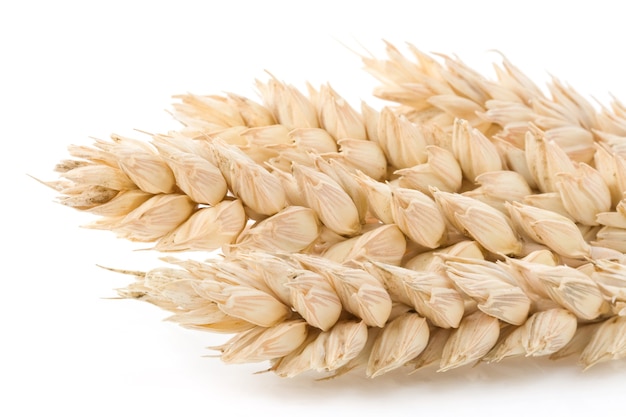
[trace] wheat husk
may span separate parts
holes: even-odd
[[[522,325],[527,319],[531,302],[522,289],[515,285],[514,277],[496,263],[487,261],[447,256],[445,264],[448,277],[468,296],[477,301],[477,307],[485,313],[499,319],[504,322],[516,325]]]
[[[378,335],[373,345],[366,370],[366,374],[372,378],[388,372],[401,366],[421,353],[428,343],[429,335],[428,325],[425,319],[414,313],[408,312],[396,318],[386,325]]]
[[[497,341],[500,331],[500,326],[497,319],[478,311],[464,318],[459,327],[453,331],[444,346],[438,371],[442,372],[475,362],[487,354]]]

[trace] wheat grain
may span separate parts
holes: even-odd
[[[381,283],[371,275],[362,269],[346,267],[326,259],[303,255],[298,255],[295,259],[306,267],[326,277],[329,281],[339,297],[345,310],[360,318],[369,326],[383,327],[390,315],[392,307],[391,299]]]
[[[511,226],[509,218],[496,209],[478,200],[458,194],[449,193],[438,190],[431,190],[436,202],[447,219],[457,230],[468,235],[494,254],[511,254],[516,255],[521,253],[522,245],[517,235]]]
[[[295,311],[299,312],[306,321],[313,326],[325,331],[330,329],[338,320],[342,312],[342,306],[341,301],[330,282],[323,276],[312,271],[303,270],[297,272],[295,276],[286,285],[290,291],[291,299],[291,303]]]
[[[348,195],[357,210],[359,223],[364,224],[366,220],[368,207],[366,195],[363,190],[359,187],[357,182],[352,174],[352,170],[343,163],[337,159],[333,158],[326,160],[319,156],[311,156],[314,161],[314,168],[333,179],[338,186],[342,188],[346,195]]]
[[[285,357],[278,359],[271,369],[281,376],[292,377],[301,373],[312,370],[320,372],[332,372],[343,367],[358,356],[363,350],[368,339],[368,332],[367,327],[363,322],[349,321],[341,321],[334,326],[328,332],[316,333],[310,332],[308,337],[312,340],[308,343],[304,343],[297,349]]]
[[[506,214],[505,202],[522,202],[525,197],[532,195],[532,190],[522,175],[514,171],[493,171],[481,174],[476,177],[475,182],[479,185],[475,189],[463,193],[463,195],[479,200]]]
[[[361,172],[355,172],[355,179],[359,185],[367,200],[369,213],[375,218],[385,224],[393,224],[394,220],[391,207],[392,198],[391,187],[385,183],[377,181]]]
[[[190,152],[184,152],[174,149],[169,150],[163,145],[156,144],[167,164],[172,171],[176,179],[176,185],[187,195],[194,201],[201,204],[215,205],[222,201],[227,192],[227,187],[226,182],[219,169],[214,165],[201,156]]]
[[[545,245],[558,254],[566,257],[575,258],[583,258],[591,256],[591,250],[589,245],[583,237],[580,231],[574,222],[568,218],[552,211],[529,206],[516,202],[505,203],[505,206],[508,210],[514,223],[520,232],[524,232],[529,238],[538,243]]]
[[[558,180],[555,184],[563,203],[564,208],[575,221],[580,224],[594,226],[598,224],[597,219],[597,215],[602,212],[607,212],[611,210],[611,194],[609,188],[606,184],[597,170],[584,163],[581,163],[574,174],[566,173],[562,173],[558,174]]]
[[[145,202],[125,216],[117,221],[112,217],[113,222],[106,225],[106,228],[112,230],[120,236],[130,240],[145,242],[151,242],[163,237],[176,228],[189,218],[194,211],[195,205],[186,195],[178,194],[159,194],[153,196]]]
[[[281,357],[287,355],[303,343],[306,338],[308,330],[306,323],[302,320],[292,320],[283,322],[268,328],[260,327],[241,333],[222,346],[213,348],[220,351],[222,360],[229,363],[236,363],[259,362]]]
[[[499,153],[497,149],[486,136],[481,133],[478,129],[472,128],[467,120],[462,120],[456,119],[454,123],[451,141],[452,150],[455,156],[458,161],[464,175],[469,181],[475,181],[476,177],[484,173],[495,171],[499,171],[503,168]]]
[[[594,262],[590,275],[602,292],[605,299],[612,305],[613,314],[622,316],[626,315],[626,266],[620,263],[608,260],[598,260]]]
[[[415,189],[431,196],[431,189],[432,187],[448,192],[455,192],[459,191],[462,185],[463,176],[461,168],[459,164],[452,153],[443,148],[436,146],[426,146],[427,162],[408,168],[398,170],[393,173],[400,176],[398,185],[405,188]]]
[[[446,229],[446,225],[444,217],[435,203],[432,199],[420,191],[399,187],[391,190],[391,211],[394,221],[398,226],[411,240],[420,245],[427,248],[435,248],[441,246]]]
[[[211,207],[204,207],[197,210],[178,227],[162,237],[153,248],[162,251],[178,251],[197,250],[210,251],[219,249],[226,245],[233,243],[245,226],[247,218],[240,200],[225,200]]]
[[[289,206],[274,215],[260,221],[236,236],[238,237],[234,245],[229,249],[224,249],[231,252],[238,251],[265,250],[269,252],[281,251],[292,252],[298,252],[308,247],[318,237],[320,225],[316,215],[312,209],[299,206]]]
[[[428,319],[436,326],[443,328],[457,327],[465,312],[464,301],[461,294],[454,288],[452,283],[447,276],[435,271],[426,272],[413,270],[379,262],[365,263],[364,268],[383,282],[393,301],[407,305]]]
[[[378,123],[377,137],[377,141],[384,152],[390,165],[400,169],[407,168],[426,162],[427,156],[426,151],[426,147],[435,143],[429,143],[418,125],[410,123],[406,118],[396,115],[389,108],[385,108],[381,113]]]
[[[450,336],[444,346],[439,371],[445,371],[471,363],[481,358],[490,351],[492,347],[496,344],[500,331],[499,323],[497,319],[478,311],[464,317],[457,329],[453,330]]]
[[[477,307],[482,311],[505,322],[517,325],[523,324],[527,319],[531,302],[522,289],[515,285],[515,279],[503,268],[496,263],[482,260],[445,256],[446,271],[449,278],[466,294],[477,302]]]
[[[425,319],[414,313],[408,312],[394,319],[387,324],[378,335],[373,345],[366,370],[366,374],[372,378],[388,372],[401,366],[422,352],[428,343],[429,335],[428,325]]]
[[[299,91],[295,87],[279,82],[276,78],[272,78],[265,84],[257,80],[256,85],[261,94],[264,103],[279,124],[285,125],[288,129],[301,128],[315,128],[320,127],[315,107],[311,101],[309,100]]]
[[[601,362],[609,360],[620,359],[626,357],[626,319],[622,316],[614,316],[600,324],[594,332],[589,342],[581,354],[580,359],[581,364],[587,368]]]
[[[361,262],[366,260],[384,262],[393,265],[400,265],[406,251],[406,237],[395,224],[378,226],[360,235],[331,245],[327,250],[323,251],[323,257],[339,263],[349,264],[356,262]]]
[[[358,209],[348,194],[330,177],[323,173],[301,165],[293,165],[293,174],[302,193],[307,206],[313,209],[324,224],[329,228],[338,234],[350,236],[356,234],[360,229],[359,213]]]
[[[357,112],[335,91],[328,85],[323,85],[318,93],[311,87],[309,87],[310,96],[314,104],[316,104],[320,126],[330,133],[336,140],[347,138],[358,139],[367,139],[367,133],[361,115]]]
[[[285,207],[286,203],[285,193],[278,179],[261,166],[255,164],[253,160],[235,146],[227,144],[216,138],[210,145],[214,160],[228,184],[232,192],[248,207],[255,213],[262,215],[271,215],[277,213]]]
[[[577,319],[571,312],[561,309],[550,309],[532,314],[522,326],[515,328],[494,347],[483,359],[488,362],[498,362],[507,357],[524,355],[529,356],[543,356],[552,354],[559,351],[571,341],[577,331]]]
[[[556,143],[546,140],[542,132],[533,129],[527,132],[524,146],[526,161],[530,173],[533,177],[538,189],[542,192],[547,193],[556,191],[556,174],[569,173],[575,173],[575,168],[573,163],[566,154]]]

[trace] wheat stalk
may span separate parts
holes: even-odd
[[[172,312],[171,320],[191,328],[236,334],[230,342],[215,348],[227,363],[271,361],[270,369],[285,377],[312,370],[336,376],[361,366],[371,378],[406,365],[417,369],[438,361],[441,372],[478,361],[496,362],[515,355],[561,357],[578,354],[583,367],[626,356],[626,238],[625,108],[617,101],[597,112],[584,98],[555,79],[548,87],[549,98],[505,58],[495,81],[484,78],[457,59],[442,56],[442,63],[410,46],[415,62],[388,44],[388,60],[363,57],[367,69],[384,83],[375,94],[401,104],[378,111],[363,103],[359,113],[328,85],[304,93],[276,79],[256,83],[263,104],[232,94],[221,96],[182,95],[174,106],[174,116],[184,125],[181,130],[152,136],[149,142],[113,136],[110,141],[96,140],[92,147],[70,146],[71,159],[57,166],[61,179],[46,184],[61,192],[60,203],[102,216],[92,227],[110,230],[127,239],[153,243],[156,251],[221,250],[223,257],[206,262],[166,258],[178,266],[133,273],[137,280],[119,292],[122,297],[145,300]]]

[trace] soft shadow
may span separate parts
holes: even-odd
[[[271,372],[245,376],[238,372],[231,373],[231,382],[236,385],[238,390],[253,392],[258,396],[273,397],[287,403],[314,402],[319,399],[326,401],[333,398],[360,397],[376,400],[404,394],[408,391],[414,396],[448,393],[451,397],[454,392],[467,389],[469,385],[482,390],[499,389],[503,386],[522,389],[526,386],[536,384],[538,380],[546,379],[588,384],[596,381],[600,382],[607,377],[615,378],[616,373],[626,378],[626,364],[623,360],[601,364],[585,372],[573,360],[565,359],[557,361],[541,358],[513,358],[494,364],[481,363],[475,366],[469,366],[441,373],[437,372],[435,366],[422,369],[409,376],[410,369],[400,369],[373,379],[367,378],[362,370],[356,370],[336,378],[327,380],[319,380],[319,374],[307,374],[292,378],[281,378]]]

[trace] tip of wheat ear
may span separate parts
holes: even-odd
[[[478,362],[498,362],[512,356],[549,356],[554,359],[577,354],[584,369],[601,362],[626,357],[626,130],[626,108],[617,101],[598,110],[574,90],[555,79],[548,85],[549,97],[506,59],[496,69],[496,79],[488,80],[458,60],[443,56],[434,59],[411,45],[412,60],[387,43],[388,59],[364,58],[366,69],[382,82],[374,94],[395,103],[377,110],[362,102],[359,112],[327,84],[306,94],[274,77],[256,83],[261,102],[233,94],[205,96],[190,94],[178,96],[172,113],[184,125],[180,130],[151,136],[149,142],[113,135],[110,140],[96,140],[92,146],[71,146],[69,152],[74,159],[63,161],[56,167],[60,179],[44,183],[59,192],[61,204],[101,216],[89,227],[113,231],[122,238],[149,243],[158,251],[220,251],[222,256],[203,262],[165,257],[172,265],[145,272],[119,271],[131,274],[136,281],[118,292],[121,297],[145,300],[171,312],[170,320],[193,329],[235,334],[230,341],[214,348],[227,363],[271,361],[271,371],[289,378],[311,370],[333,377],[361,367],[372,378],[403,367],[415,370],[434,363],[441,372]]]

